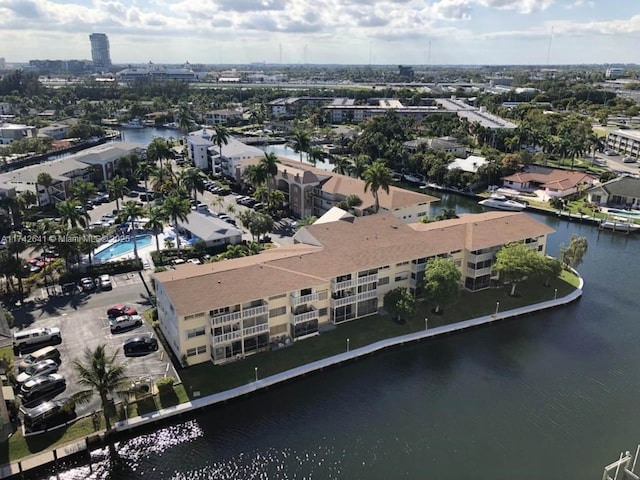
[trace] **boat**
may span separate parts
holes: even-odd
[[[496,194],[492,194],[490,197],[477,203],[482,206],[489,207],[502,210],[513,211],[520,211],[526,209],[526,204],[509,199],[502,195]]]
[[[139,129],[145,128],[145,125],[139,120],[141,119],[134,118],[128,122],[121,124],[121,128]]]
[[[179,128],[177,123],[175,122],[172,122],[163,124],[163,125],[164,128],[177,130]]]
[[[601,228],[626,233],[636,232],[636,231],[640,230],[640,224],[632,223],[628,218],[618,217],[611,217],[613,218],[608,218],[601,221],[600,226]]]
[[[409,174],[404,174],[403,177],[405,181],[410,183],[417,184],[425,184],[425,180],[423,176],[419,174],[415,173],[411,173]]]

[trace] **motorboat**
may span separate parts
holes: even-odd
[[[121,124],[121,127],[125,128],[136,129],[140,129],[145,128],[145,125],[139,120],[141,119],[134,118],[128,122]]]
[[[632,223],[628,218],[618,217],[611,217],[613,218],[608,218],[601,221],[600,226],[601,228],[619,232],[628,233],[635,232],[640,230],[640,224]]]
[[[512,211],[520,211],[526,209],[526,204],[509,199],[502,195],[494,193],[488,198],[477,203],[482,206],[503,210]]]
[[[177,123],[175,122],[169,122],[171,123],[167,123],[163,124],[163,127],[169,129],[177,130],[179,127]]]
[[[409,174],[404,174],[403,176],[404,180],[410,183],[417,184],[424,184],[425,180],[423,176],[419,174],[415,173],[411,173]]]

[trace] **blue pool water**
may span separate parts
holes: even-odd
[[[623,216],[635,219],[640,219],[640,213],[638,213],[630,211],[614,209],[607,209],[608,213],[615,214],[613,215]]]
[[[131,239],[119,241],[99,252],[94,254],[95,259],[106,261],[111,259],[111,258],[133,252],[134,247],[132,237]],[[153,239],[153,235],[140,235],[135,238],[138,249],[151,245]]]

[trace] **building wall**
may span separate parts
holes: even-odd
[[[640,155],[640,131],[634,131],[635,135],[622,131],[611,131],[607,137],[607,148],[615,151],[619,153],[637,157]]]

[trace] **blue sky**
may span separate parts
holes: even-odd
[[[65,59],[90,58],[89,33],[104,32],[110,39],[113,63],[233,63],[264,62],[302,63],[306,59],[308,63],[395,64],[547,64],[594,63],[640,63],[640,2],[636,0],[178,0],[0,0],[0,56],[12,63],[35,59]]]

